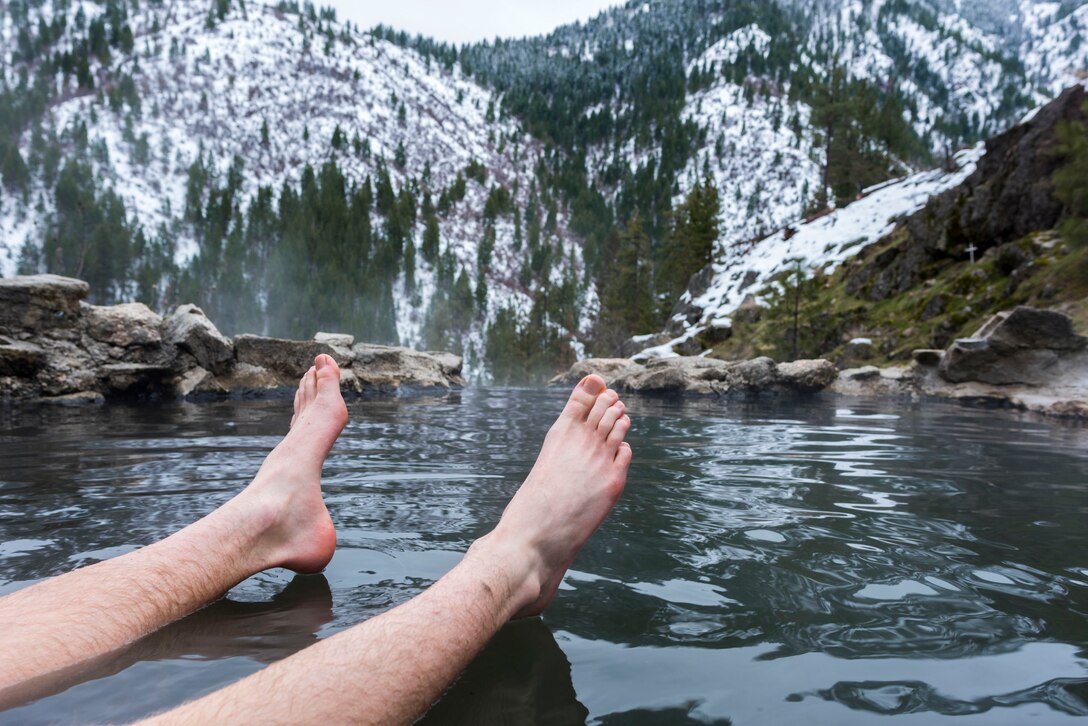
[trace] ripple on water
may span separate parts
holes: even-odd
[[[579,557],[543,621],[560,648],[558,667],[533,648],[507,654],[519,660],[492,673],[496,686],[529,704],[542,697],[535,673],[572,674],[572,688],[595,723],[617,714],[755,723],[870,724],[875,715],[916,715],[924,724],[984,712],[989,723],[1050,722],[1057,715],[1085,715],[1088,641],[1088,527],[1088,431],[1039,424],[1015,414],[947,406],[794,404],[706,401],[685,404],[632,397],[634,464],[623,500]],[[200,662],[203,688],[226,683],[282,645],[286,626],[308,643],[409,599],[454,566],[469,543],[491,527],[528,469],[563,395],[544,392],[471,390],[456,398],[351,403],[351,420],[325,467],[326,500],[339,532],[340,547],[324,576],[325,592],[307,596],[299,619],[280,619],[300,610],[282,572],[251,579],[230,596],[272,606],[273,618],[245,617],[257,630],[230,639]],[[285,429],[289,402],[233,402],[198,406],[110,407],[87,411],[28,411],[0,422],[0,592],[155,541],[203,514],[241,488]],[[4,716],[0,722],[50,722],[76,712],[93,721],[121,720],[102,705],[123,689],[152,713],[167,694],[186,679],[160,679],[137,665]],[[237,621],[214,609],[200,628]]]

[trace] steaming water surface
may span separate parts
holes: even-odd
[[[871,724],[878,714],[896,715],[894,723],[1048,724],[1088,714],[1088,429],[1043,423],[1014,414],[941,405],[810,403],[803,404],[673,403],[631,400],[635,461],[623,501],[577,561],[545,619],[514,623],[498,636],[427,719],[431,723]],[[454,398],[352,402],[352,419],[325,467],[325,497],[339,532],[339,550],[324,575],[298,578],[277,570],[246,580],[219,603],[43,688],[39,699],[0,713],[0,723],[102,722],[137,718],[208,692],[413,596],[455,564],[471,540],[489,530],[526,471],[564,397],[544,391],[474,389]],[[0,412],[0,593],[153,542],[208,512],[243,486],[287,428],[289,401],[146,405],[83,410],[21,409]]]

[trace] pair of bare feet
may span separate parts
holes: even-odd
[[[599,376],[589,376],[578,384],[557,421],[547,435],[536,464],[504,512],[495,530],[472,545],[467,557],[492,558],[502,563],[518,617],[538,614],[548,606],[573,558],[612,509],[622,492],[632,456],[631,447],[623,440],[632,424],[619,397]],[[301,380],[294,402],[294,412],[290,432],[267,458],[253,481],[229,506],[237,507],[260,535],[252,552],[254,568],[286,567],[299,572],[317,572],[324,568],[333,555],[337,537],[319,488],[322,464],[349,418],[339,387],[340,370],[331,357],[322,354]]]

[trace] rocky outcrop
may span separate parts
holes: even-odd
[[[644,364],[625,359],[582,360],[564,374],[552,379],[551,385],[572,385],[589,373],[601,375],[611,387],[621,392],[672,395],[731,395],[750,396],[764,394],[810,394],[820,391],[835,381],[838,372],[835,365],[826,360],[796,361],[792,363],[776,364],[772,359],[763,357],[745,361],[727,361],[698,357],[681,357],[652,360]]]
[[[95,403],[117,394],[178,397],[258,395],[293,391],[317,354],[330,354],[342,368],[342,389],[351,394],[384,394],[431,390],[446,391],[463,385],[460,357],[447,353],[425,353],[402,348],[356,344],[350,334],[318,333],[312,341],[297,341],[242,334],[233,340],[223,335],[198,307],[183,304],[165,319],[138,302],[106,307],[85,304],[88,286],[82,281],[50,275],[0,279],[0,400],[31,400],[68,405]]]
[[[1042,385],[1062,376],[1063,363],[1073,354],[1088,348],[1088,339],[1074,333],[1071,319],[1062,313],[1019,306],[1013,311],[1000,313],[992,318],[973,337],[955,341],[944,356],[940,364],[940,375],[946,380],[953,383],[972,381],[997,385],[1015,384]]]
[[[861,396],[904,396],[913,398],[934,397],[1034,411],[1056,417],[1088,419],[1088,338],[1075,334],[1071,319],[1059,312],[1022,307],[993,316],[973,337],[955,341],[947,351],[916,350],[913,365],[881,369],[872,366],[842,371],[832,389],[841,394]]]
[[[987,141],[986,152],[973,173],[960,186],[933,197],[922,210],[906,219],[894,235],[898,243],[890,246],[881,242],[864,249],[850,265],[846,290],[855,297],[877,301],[900,295],[932,276],[932,270],[951,260],[968,260],[970,246],[977,254],[990,253],[1003,274],[1010,275],[1032,263],[1013,243],[1031,233],[1055,227],[1063,213],[1063,204],[1054,196],[1053,175],[1065,160],[1054,151],[1059,125],[1064,122],[1085,120],[1086,88],[1076,84],[1038,111],[1033,118]],[[935,298],[925,315],[937,315],[943,301]]]

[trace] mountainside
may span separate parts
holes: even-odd
[[[417,346],[435,344],[483,352],[484,321],[506,307],[529,314],[535,287],[558,288],[580,267],[580,249],[566,229],[565,216],[536,185],[536,166],[544,160],[542,147],[508,117],[499,118],[490,92],[463,78],[458,66],[447,68],[337,21],[330,11],[249,3],[104,3],[9,5],[3,17],[3,46],[17,48],[3,68],[7,93],[45,108],[15,120],[17,149],[29,170],[25,182],[8,182],[0,199],[0,272],[42,268],[88,278],[99,303],[148,296],[134,267],[160,256],[149,288],[174,283],[150,301],[160,307],[192,295],[236,332],[246,325],[282,334],[309,335],[318,327],[352,322],[316,314],[298,326],[273,316],[267,287],[243,301],[220,275],[234,231],[246,238],[280,236],[283,230],[249,234],[255,204],[266,211],[280,203],[285,189],[319,188],[326,177],[345,194],[366,191],[374,246],[393,240],[395,260],[379,271],[391,279],[392,318],[358,333]],[[119,251],[83,239],[75,252],[51,244],[65,211],[57,186],[69,161],[93,182],[81,193],[115,195],[131,230],[142,229],[146,240]],[[467,321],[431,335],[424,329],[437,289],[444,284],[467,300]],[[241,320],[223,310],[254,302],[267,313]],[[175,267],[196,269],[185,292],[170,278]],[[244,276],[273,274],[248,263]],[[382,205],[383,184],[396,201]],[[366,268],[350,271],[369,283]]]
[[[831,225],[908,189],[878,214],[906,214],[965,173],[921,171],[951,164],[954,152],[1002,130],[1079,78],[1088,50],[1081,47],[1088,16],[1085,1],[825,0],[816,3],[703,0],[632,2],[540,37],[455,48],[381,27],[365,33],[310,4],[139,0],[0,2],[0,177],[0,273],[51,271],[87,278],[96,303],[140,299],[163,311],[181,300],[197,300],[228,332],[255,331],[299,337],[333,327],[370,340],[465,352],[469,376],[516,380],[541,376],[586,352],[609,353],[624,339],[664,328],[691,275],[714,259],[716,270],[740,270],[766,237],[815,214]],[[923,175],[875,194],[865,190],[915,172]],[[837,260],[855,248],[836,237]],[[720,277],[710,282],[710,294],[731,284]],[[978,154],[957,157],[966,170]]]
[[[1088,92],[1076,85],[1013,129],[956,156],[955,172],[924,172],[869,190],[864,198],[816,220],[800,221],[707,269],[680,301],[666,333],[636,341],[649,346],[637,354],[640,359],[700,353],[728,359],[763,354],[782,358],[831,357],[843,365],[909,359],[914,349],[945,348],[956,338],[968,336],[994,313],[1021,305],[1056,308],[1082,324],[1088,323],[1088,203],[1084,195],[1088,185]]]

